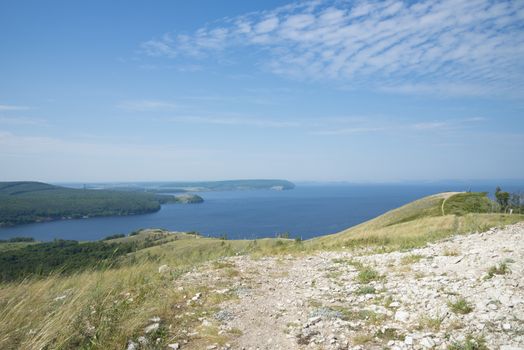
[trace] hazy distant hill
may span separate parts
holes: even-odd
[[[126,183],[108,183],[86,184],[87,188],[126,191],[145,191],[150,192],[167,193],[203,191],[222,191],[245,190],[272,189],[270,190],[290,190],[296,186],[291,182],[286,180],[272,179],[254,179],[252,180],[237,180],[215,181],[199,181],[187,182],[183,181],[163,182],[148,182]],[[67,184],[73,187],[75,187],[75,184]],[[76,187],[80,186],[78,183]]]

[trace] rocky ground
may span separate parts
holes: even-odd
[[[524,222],[501,229],[493,229],[487,232],[456,237],[407,252],[397,252],[381,254],[357,254],[349,252],[325,252],[303,257],[269,257],[258,259],[242,256],[225,259],[218,264],[214,263],[187,274],[183,279],[187,284],[193,280],[210,286],[219,285],[228,287],[212,293],[231,293],[235,296],[224,301],[219,311],[202,320],[202,325],[218,327],[220,334],[234,334],[228,344],[210,343],[208,349],[230,348],[235,349],[463,349],[524,349]],[[187,345],[182,343],[175,346],[182,349]],[[198,295],[193,298],[193,302],[198,302]]]

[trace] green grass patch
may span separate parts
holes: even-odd
[[[439,331],[443,321],[443,317],[437,315],[436,317],[422,316],[419,318],[418,323],[417,329],[422,330],[426,330],[434,332],[438,332]]]
[[[450,345],[447,349],[450,350],[489,350],[489,349],[486,344],[486,342],[484,338],[480,336],[467,335],[464,341],[462,342],[456,342]]]
[[[372,286],[364,285],[366,286],[360,286],[355,292],[355,294],[360,295],[370,294],[374,294],[376,293],[376,289]]]
[[[498,264],[490,267],[487,274],[485,278],[488,279],[492,278],[496,275],[504,275],[510,273],[511,271],[507,263],[506,262],[502,262]]]
[[[457,301],[451,302],[453,301],[448,301],[448,306],[453,313],[458,314],[467,314],[473,311],[473,307],[466,299],[461,297],[456,300]]]
[[[449,215],[451,214],[461,216],[470,213],[489,213],[494,211],[496,204],[487,197],[487,192],[469,192],[467,193],[461,193],[453,195],[444,202],[443,209],[444,215]]]
[[[366,284],[375,281],[383,279],[383,277],[379,272],[374,269],[370,267],[363,267],[359,272],[357,276],[357,281],[362,284]]]
[[[407,255],[401,258],[401,264],[406,265],[407,265],[419,262],[424,257],[423,255],[415,254],[409,254],[411,255]]]

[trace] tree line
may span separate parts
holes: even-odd
[[[500,212],[509,213],[511,212],[516,213],[520,213],[518,214],[524,213],[524,194],[515,192],[511,193],[506,191],[503,191],[499,185],[495,191],[495,198],[500,208]]]

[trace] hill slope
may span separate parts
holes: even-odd
[[[455,234],[478,231],[484,231],[491,227],[517,222],[524,219],[524,215],[507,215],[496,212],[496,204],[489,199],[485,193],[447,192],[425,197],[388,212],[376,218],[338,233],[313,239],[308,242],[312,247],[348,247],[368,245],[385,246],[390,246],[396,249],[413,248],[424,244],[429,241]]]

